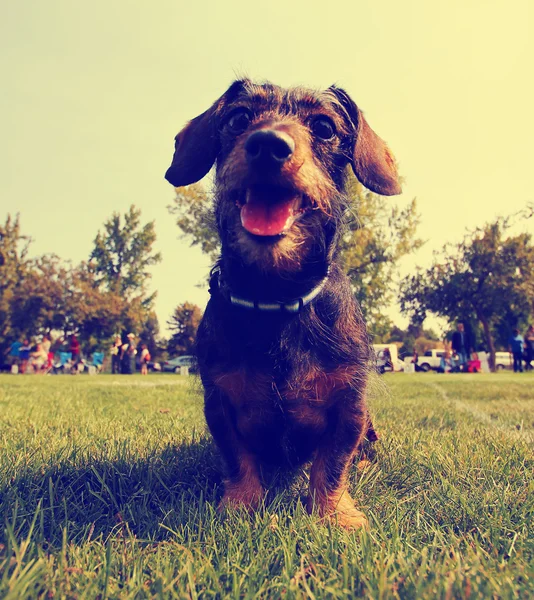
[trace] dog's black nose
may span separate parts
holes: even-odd
[[[263,129],[252,133],[245,142],[245,148],[247,159],[249,163],[270,165],[280,165],[287,161],[292,155],[295,149],[295,142],[289,135],[283,132],[270,129]]]

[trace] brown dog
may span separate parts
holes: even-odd
[[[348,201],[343,188],[348,164],[367,188],[386,196],[400,193],[395,161],[385,143],[372,131],[357,106],[343,90],[333,87],[321,93],[299,88],[286,90],[270,84],[258,85],[243,79],[235,82],[214,105],[187,125],[176,137],[175,154],[165,178],[177,188],[200,180],[216,162],[215,214],[223,251],[210,279],[211,297],[197,335],[197,353],[205,394],[205,413],[208,425],[229,470],[222,505],[258,506],[264,492],[260,477],[261,463],[297,465],[312,459],[308,507],[324,518],[332,518],[345,528],[365,526],[365,515],[356,509],[347,489],[347,472],[356,450],[366,434],[372,438],[365,398],[369,348],[365,325],[348,281],[335,258]]]

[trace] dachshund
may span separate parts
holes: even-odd
[[[364,439],[376,440],[365,400],[370,361],[370,346],[363,318],[337,254],[350,201],[344,190],[349,165],[362,185],[381,195],[399,195],[401,190],[395,159],[385,142],[371,129],[359,108],[344,90],[335,86],[320,92],[302,88],[285,89],[271,84],[255,84],[247,79],[235,81],[210,108],[189,122],[175,138],[175,153],[165,178],[176,188],[199,181],[215,165],[215,215],[222,253],[210,275],[210,298],[197,334],[197,355],[205,396],[205,418],[226,465],[227,475],[221,506],[243,506],[253,511],[263,499],[262,464],[297,466],[311,461],[308,510],[345,528],[354,529],[367,526],[366,516],[356,508],[347,488],[347,475],[355,453]]]

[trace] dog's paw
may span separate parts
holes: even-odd
[[[359,511],[354,507],[347,511],[336,511],[329,515],[328,517],[330,521],[347,530],[369,529],[369,525],[368,520],[363,512]]]
[[[228,508],[236,509],[237,508],[253,511],[257,509],[264,495],[264,491],[261,485],[251,485],[227,484],[224,495],[219,504],[219,511],[223,511]]]
[[[364,513],[355,508],[353,498],[346,492],[334,498],[322,498],[321,502],[313,502],[310,497],[308,501],[308,509],[310,513],[315,511],[323,522],[326,521],[348,530],[369,529],[368,521]]]

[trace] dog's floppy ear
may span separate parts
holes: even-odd
[[[246,83],[243,79],[234,82],[226,92],[207,110],[189,122],[178,134],[175,139],[175,151],[171,165],[165,174],[165,178],[175,187],[180,187],[199,181],[207,174],[215,162],[220,150],[219,129],[219,111],[224,104],[233,100]]]
[[[382,195],[397,195],[402,191],[397,170],[395,158],[384,141],[371,129],[360,110],[351,98],[343,89],[332,86],[328,90],[333,93],[348,115],[355,128],[354,148],[352,154],[351,163],[354,173],[360,182],[372,191]]]

